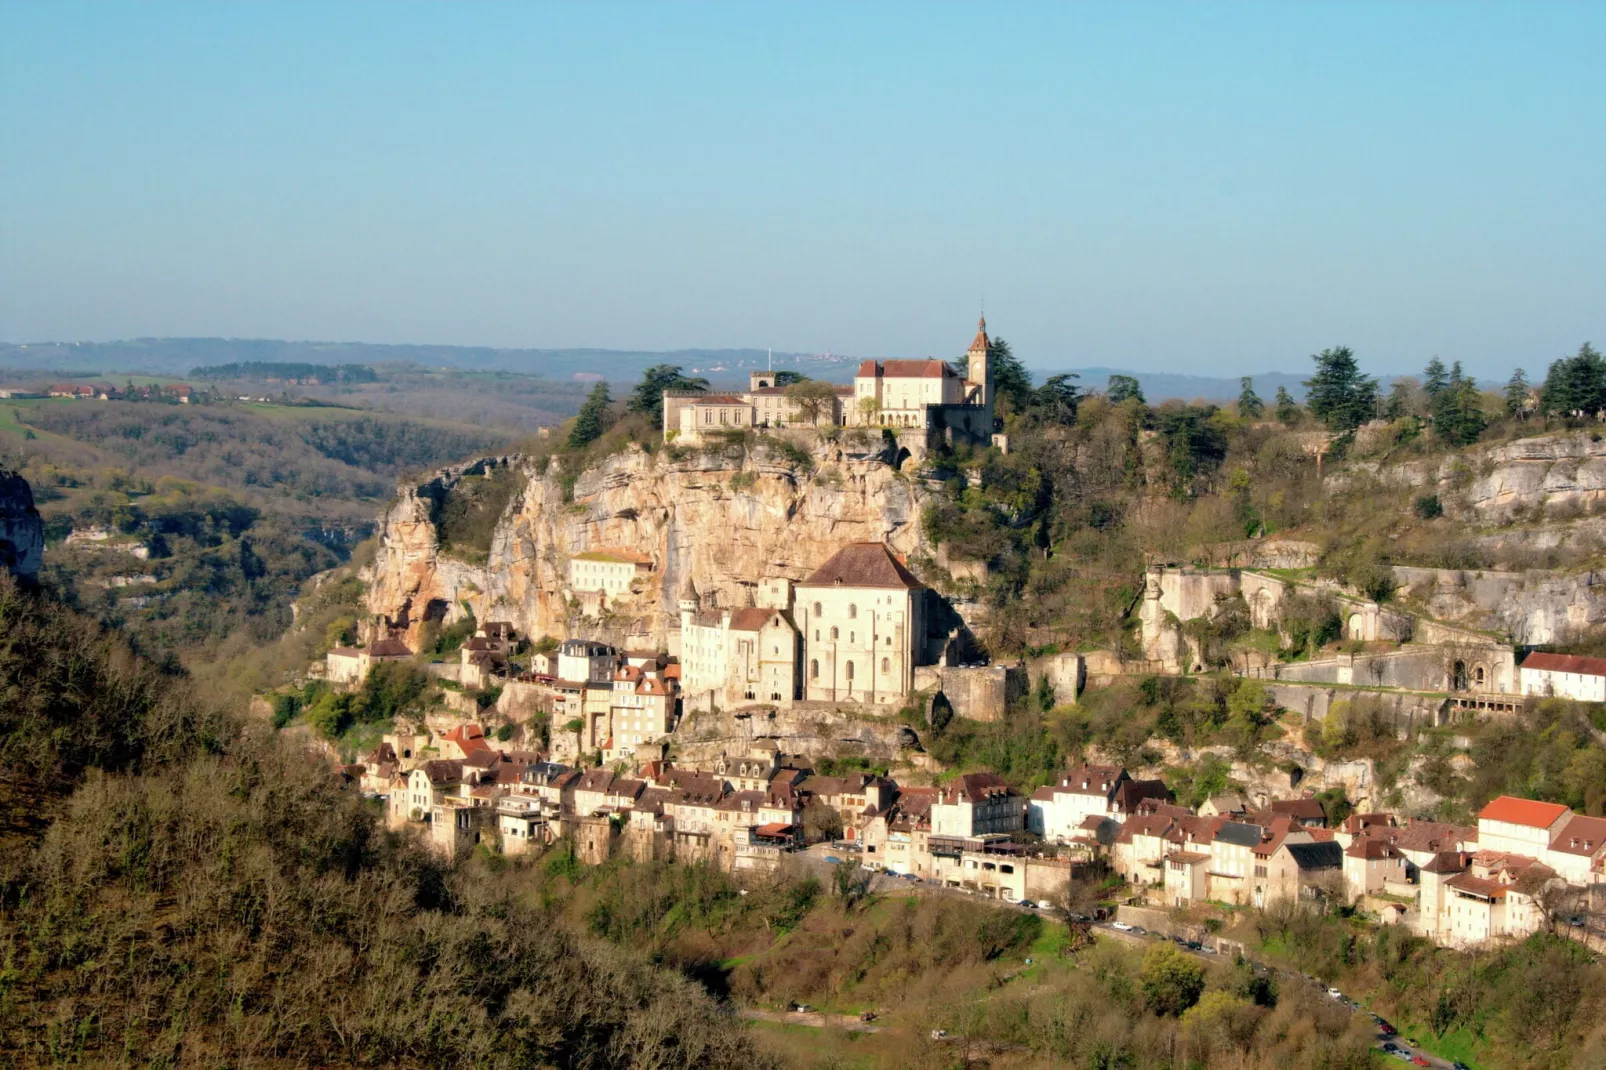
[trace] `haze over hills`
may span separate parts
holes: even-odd
[[[300,362],[323,365],[354,364],[441,367],[470,371],[503,371],[557,379],[590,378],[602,373],[617,382],[634,381],[646,367],[664,363],[675,364],[718,384],[742,379],[748,370],[768,367],[801,369],[812,377],[846,383],[864,357],[830,353],[814,354],[753,348],[653,350],[502,348],[443,345],[418,345],[213,338],[146,338],[103,342],[0,343],[0,370],[110,375],[136,373],[187,377],[200,368],[244,362]],[[1112,374],[1129,375],[1139,380],[1147,397],[1225,401],[1237,398],[1240,388],[1237,376],[1207,376],[1102,367],[1046,368],[1034,367],[1029,354],[1022,354],[1037,380],[1068,372],[1079,374],[1084,388],[1102,389]],[[1297,398],[1303,398],[1302,374],[1264,372],[1253,375],[1257,391],[1269,399],[1281,385]]]

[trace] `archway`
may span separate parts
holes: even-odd
[[[1451,677],[1451,689],[1457,691],[1464,691],[1468,689],[1468,677],[1466,665],[1463,661],[1457,660],[1453,663]]]

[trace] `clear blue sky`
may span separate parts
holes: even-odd
[[[0,2],[0,340],[196,335],[538,346],[753,346],[872,355],[958,354],[984,297],[990,324],[1036,367],[1104,365],[1210,374],[1307,369],[1310,351],[1347,342],[1374,371],[1412,370],[1436,353],[1491,378],[1606,338],[1606,4],[967,5],[90,5]]]

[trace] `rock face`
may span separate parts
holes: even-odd
[[[1424,607],[1433,618],[1463,623],[1509,637],[1517,645],[1562,644],[1579,639],[1592,628],[1606,622],[1606,576],[1591,570],[1567,573],[1538,570],[1521,572],[1471,571],[1397,567],[1393,570],[1402,596]]]
[[[42,562],[44,545],[43,528],[29,484],[19,474],[0,468],[0,565],[17,576],[36,577]]]
[[[753,446],[678,453],[631,448],[571,477],[554,463],[542,472],[523,458],[491,459],[443,471],[423,484],[400,487],[398,499],[383,518],[368,607],[415,640],[424,620],[456,620],[470,608],[479,621],[508,620],[525,635],[567,637],[580,627],[579,607],[569,596],[569,558],[588,550],[625,549],[651,557],[653,567],[638,583],[638,592],[611,601],[601,617],[584,623],[586,636],[663,647],[678,626],[677,600],[688,578],[694,582],[706,608],[750,606],[753,587],[765,575],[803,579],[847,542],[882,540],[909,557],[932,552],[919,527],[925,486],[894,468],[878,453],[817,441],[809,455],[761,440]],[[495,527],[486,562],[476,565],[441,552],[436,518],[454,485],[502,462],[522,467],[528,480]]]
[[[1606,437],[1596,432],[1578,431],[1527,438],[1474,450],[1442,460],[1393,464],[1361,463],[1354,470],[1369,473],[1386,484],[1437,492],[1446,505],[1474,520],[1491,523],[1509,522],[1525,511],[1582,512],[1606,503]],[[1329,477],[1338,484],[1353,477],[1353,472]]]

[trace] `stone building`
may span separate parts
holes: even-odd
[[[875,704],[901,703],[912,689],[914,669],[924,654],[925,614],[925,589],[883,543],[864,543],[846,545],[806,580],[797,585],[798,622],[805,650],[804,695],[810,701],[852,701]]]
[[[799,633],[791,618],[792,585],[785,579],[767,579],[759,586],[756,606],[733,609],[704,609],[699,595],[689,576],[679,601],[681,621],[681,686],[690,708],[735,707],[758,701],[788,707],[798,698]]]
[[[749,389],[741,393],[700,394],[667,390],[663,397],[663,430],[666,441],[695,442],[712,433],[772,427],[797,427],[801,425],[907,429],[923,432],[917,445],[930,445],[941,438],[990,444],[995,427],[994,400],[986,325],[983,317],[960,370],[939,359],[863,361],[851,386],[834,387],[834,396],[814,414],[786,388],[777,386],[772,372],[751,372]]]

